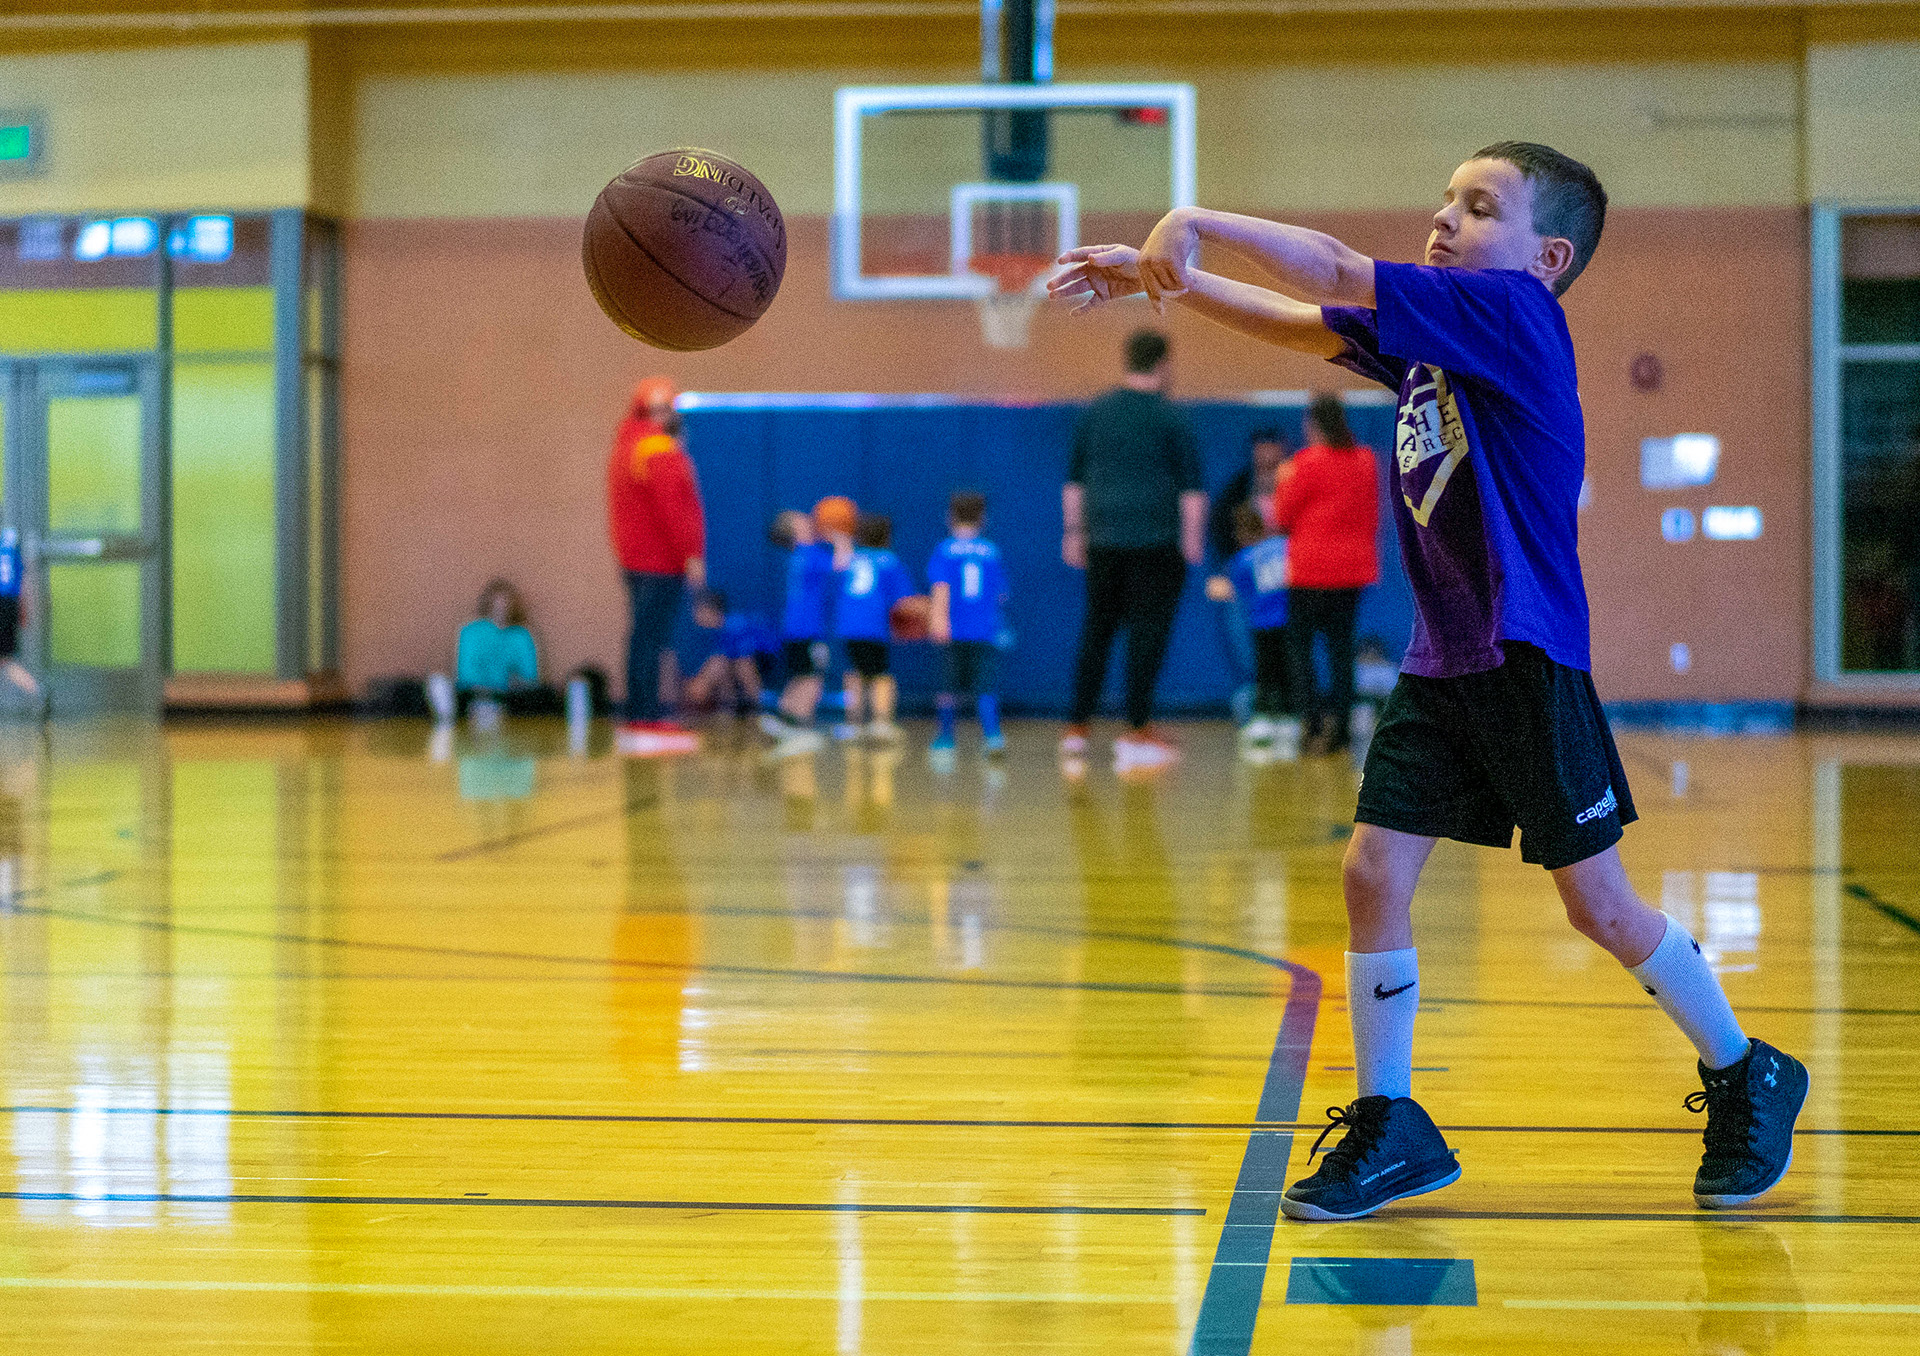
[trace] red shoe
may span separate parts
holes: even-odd
[[[625,722],[615,731],[615,751],[627,756],[646,757],[692,754],[700,749],[699,737],[676,722],[668,720]]]

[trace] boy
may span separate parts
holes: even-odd
[[[729,611],[727,596],[716,590],[706,590],[696,600],[692,615],[698,628],[716,633],[714,651],[682,685],[682,704],[690,709],[731,707],[735,714],[743,716],[760,710],[764,683],[773,666],[780,645],[770,626],[758,615]]]
[[[938,730],[930,749],[942,753],[955,749],[957,708],[961,697],[973,695],[987,755],[1004,753],[995,680],[1006,584],[999,548],[982,537],[987,500],[979,492],[961,491],[950,497],[949,522],[951,535],[936,548],[928,567],[931,607],[929,637],[944,649],[946,678],[937,700]]]
[[[861,514],[856,523],[852,555],[843,573],[838,609],[838,630],[845,643],[849,665],[844,677],[845,723],[835,728],[836,738],[853,739],[862,734],[862,719],[870,698],[872,720],[863,730],[869,739],[891,743],[901,737],[894,719],[898,689],[890,672],[890,613],[894,604],[914,591],[907,571],[890,548],[891,522],[886,516]]]
[[[1370,746],[1342,877],[1350,929],[1347,981],[1360,1096],[1330,1124],[1347,1130],[1316,1173],[1287,1189],[1281,1207],[1292,1218],[1341,1221],[1453,1182],[1460,1171],[1438,1130],[1410,1094],[1412,1031],[1420,993],[1410,914],[1415,884],[1438,837],[1503,848],[1520,828],[1523,859],[1549,869],[1572,924],[1619,960],[1697,1048],[1704,1089],[1687,1106],[1709,1113],[1694,1199],[1704,1208],[1744,1206],[1785,1174],[1808,1073],[1795,1059],[1743,1033],[1712,971],[1682,926],[1643,903],[1630,887],[1615,846],[1636,812],[1589,673],[1587,605],[1576,550],[1576,506],[1586,455],[1572,344],[1558,300],[1598,246],[1607,199],[1591,169],[1543,145],[1506,141],[1483,149],[1453,172],[1420,266],[1374,261],[1319,233],[1232,214],[1182,208],[1162,219],[1141,250],[1101,246],[1069,252],[1051,290],[1097,303],[1143,290],[1157,307],[1174,298],[1207,318],[1261,340],[1327,358],[1398,391],[1394,512],[1416,611],[1412,643]],[[1213,242],[1261,266],[1281,292],[1219,277],[1196,267],[1202,242]]]
[[[1245,501],[1234,510],[1233,525],[1240,549],[1227,564],[1225,574],[1208,585],[1209,594],[1222,602],[1237,598],[1245,611],[1252,638],[1255,662],[1255,696],[1252,716],[1242,730],[1242,738],[1251,749],[1270,749],[1286,758],[1297,756],[1301,726],[1293,715],[1288,653],[1288,539],[1270,533],[1256,506]]]
[[[813,516],[789,509],[778,514],[769,530],[769,540],[788,549],[785,596],[780,631],[786,678],[776,709],[761,716],[761,730],[787,750],[797,752],[818,747],[823,741],[812,725],[825,681],[815,650],[823,644],[827,629],[826,608],[834,574],[836,543],[825,539]]]

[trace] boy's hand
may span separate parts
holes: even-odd
[[[929,639],[936,644],[947,644],[951,642],[951,629],[949,619],[936,613],[929,621]]]
[[[1109,302],[1140,293],[1143,289],[1137,265],[1140,252],[1122,244],[1079,247],[1059,256],[1055,263],[1066,267],[1048,281],[1048,292],[1055,301],[1085,297],[1070,313],[1079,314]]]
[[[1179,296],[1188,290],[1188,271],[1199,265],[1200,237],[1194,217],[1183,209],[1175,209],[1164,216],[1149,235],[1139,252],[1136,265],[1143,289],[1158,314],[1164,314],[1163,298]]]
[[[1234,595],[1233,585],[1226,575],[1214,575],[1207,580],[1205,588],[1206,596],[1211,600],[1218,602],[1230,601]]]

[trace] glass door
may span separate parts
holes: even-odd
[[[6,515],[20,530],[26,566],[27,624],[22,656],[47,682],[55,715],[81,715],[112,711],[158,712],[163,687],[164,586],[159,545],[165,538],[156,367],[146,358],[17,360],[1,375],[9,398]]]

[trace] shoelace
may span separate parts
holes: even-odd
[[[1327,1107],[1329,1123],[1320,1133],[1310,1151],[1309,1164],[1318,1153],[1326,1138],[1337,1128],[1346,1127],[1349,1132],[1334,1148],[1326,1151],[1330,1161],[1359,1161],[1369,1152],[1385,1126],[1385,1116],[1357,1116],[1349,1114],[1354,1108]]]
[[[1754,1122],[1751,1102],[1739,1087],[1729,1084],[1716,1090],[1709,1088],[1690,1093],[1684,1100],[1685,1109],[1696,1114],[1706,1111],[1709,1116],[1704,1138],[1706,1155],[1711,1158],[1730,1158],[1743,1159],[1751,1156],[1751,1134]]]

